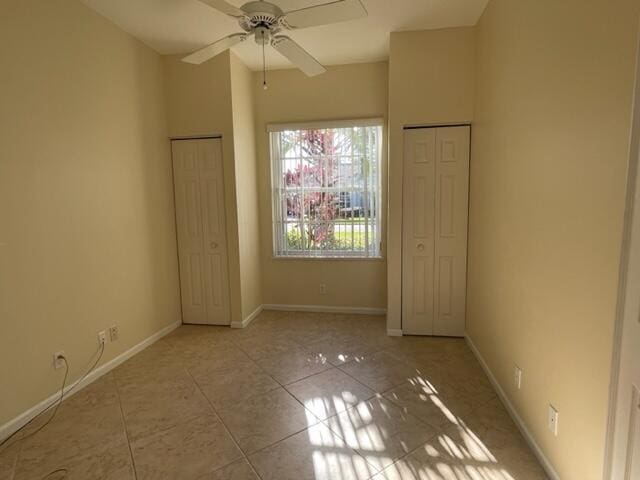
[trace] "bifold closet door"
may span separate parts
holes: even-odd
[[[224,325],[230,324],[225,205],[221,139],[196,139],[192,140],[176,140],[172,142],[178,248],[183,319],[184,323]]]
[[[463,336],[465,323],[467,240],[470,127],[465,126],[431,128],[405,129],[404,136],[402,294],[402,329],[404,334],[455,336]]]

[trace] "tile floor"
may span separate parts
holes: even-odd
[[[56,419],[39,433],[0,452],[0,480],[99,479],[341,480],[530,480],[547,478],[493,391],[482,370],[463,340],[425,337],[387,337],[383,317],[278,312],[265,312],[243,331],[222,327],[183,326],[63,403]],[[47,476],[49,472],[65,467],[67,473]]]

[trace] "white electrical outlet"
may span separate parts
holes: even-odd
[[[119,330],[117,325],[114,325],[109,328],[110,340],[113,342],[118,340],[119,338]]]
[[[323,295],[327,294],[327,288],[326,284],[320,284],[320,294]]]
[[[558,435],[558,420],[559,414],[557,410],[551,405],[549,405],[548,410],[548,417],[547,422],[549,430],[556,436]]]
[[[63,367],[64,367],[65,363],[64,356],[64,351],[60,351],[53,354],[53,365],[54,369],[59,369]]]
[[[522,379],[522,369],[516,365],[515,367],[514,374],[514,383],[517,389],[521,389]]]
[[[97,335],[98,335],[99,344],[101,345],[106,343],[106,331],[102,330],[104,331],[99,331]]]

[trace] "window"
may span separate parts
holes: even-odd
[[[357,257],[379,257],[381,237],[380,216],[381,184],[380,158],[381,154],[382,121],[339,122],[309,126],[270,126],[272,177],[274,256],[279,257]]]

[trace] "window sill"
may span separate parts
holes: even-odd
[[[279,260],[290,261],[366,261],[370,261],[377,262],[386,261],[386,258],[384,256],[360,257],[342,257],[334,256],[321,257],[299,256],[274,256],[272,255],[271,259],[275,261],[281,261]]]

